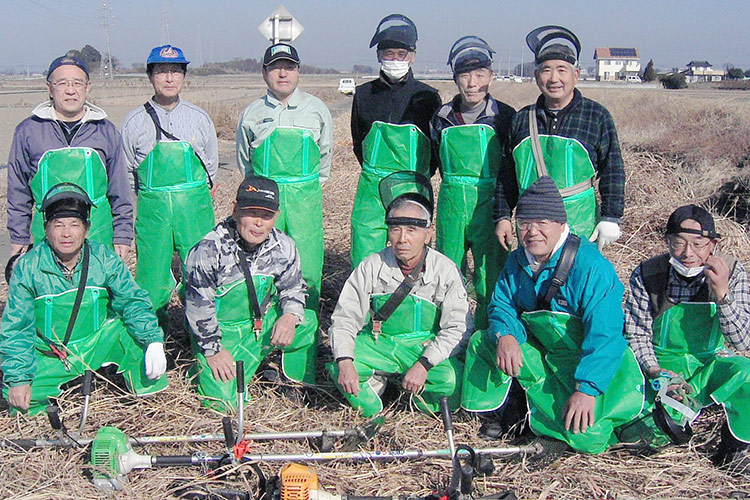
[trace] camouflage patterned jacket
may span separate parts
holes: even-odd
[[[204,355],[213,355],[221,350],[221,335],[217,319],[215,301],[217,287],[233,283],[244,278],[239,262],[238,245],[240,238],[233,219],[230,217],[221,222],[198,243],[189,253],[186,259],[186,285],[185,310],[188,323]],[[271,232],[268,239],[249,253],[251,265],[251,272],[273,276],[279,304],[283,312],[294,314],[300,323],[304,318],[304,308],[306,297],[306,285],[301,276],[299,254],[291,238],[274,228]]]

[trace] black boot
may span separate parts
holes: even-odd
[[[485,421],[480,428],[479,433],[480,437],[490,440],[496,440],[506,436],[511,439],[527,434],[530,432],[527,420],[527,415],[528,411],[525,396],[525,392],[516,379],[512,379],[511,386],[507,399],[502,407],[492,412],[481,416]]]
[[[733,436],[729,429],[728,425],[725,421],[721,430],[721,440],[717,451],[713,458],[715,464],[726,469],[730,474],[737,475],[747,475],[750,471],[750,444],[739,440]]]

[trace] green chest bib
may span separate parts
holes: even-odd
[[[541,152],[545,166],[537,164],[534,153],[534,145],[531,137],[527,137],[514,148],[513,153],[520,197],[538,177],[545,175],[552,177],[562,196],[568,217],[568,222],[574,233],[587,237],[592,234],[596,223],[598,209],[593,184],[596,172],[587,151],[583,145],[575,139],[549,135],[538,135]]]
[[[397,125],[376,121],[372,125],[363,143],[363,169],[383,178],[392,172],[405,170],[418,172],[430,178],[430,141],[416,125],[410,124]]]
[[[137,171],[138,190],[146,192],[153,191],[178,191],[207,185],[207,175],[201,161],[195,153],[191,144],[186,141],[177,141],[159,140],[153,148],[138,166]]]
[[[75,288],[56,295],[43,295],[34,299],[35,326],[45,337],[56,343],[62,343],[74,303],[77,290]],[[99,330],[108,318],[109,293],[105,288],[87,286],[84,291],[79,311],[69,342],[74,343],[79,340],[89,337]],[[41,339],[37,338],[37,345],[46,350],[47,346]]]
[[[585,334],[581,319],[566,313],[541,310],[539,311],[526,312],[521,315],[521,319],[527,329],[546,350],[550,354],[576,355],[580,353],[582,344]]]
[[[70,147],[47,151],[40,159],[37,172],[31,180],[30,187],[34,203],[34,210],[32,224],[32,234],[36,242],[40,241],[44,238],[43,219],[40,212],[42,200],[49,190],[58,183],[69,182],[75,184],[84,189],[95,206],[91,210],[90,220],[91,224],[89,239],[112,245],[112,216],[107,194],[108,179],[105,167],[99,155],[94,149],[85,147]]]
[[[440,310],[435,304],[428,300],[409,293],[385,322],[381,323],[381,334],[386,335],[398,335],[429,332],[435,333],[439,330]],[[370,296],[371,309],[375,311],[379,310],[391,296],[391,294],[379,294]]]
[[[654,319],[652,327],[654,336],[653,340],[655,352],[657,356],[666,354],[679,355],[691,354],[699,358],[712,355],[724,347],[724,338],[721,332],[716,303],[710,302],[684,302],[671,306]]]
[[[292,183],[318,181],[320,162],[320,150],[315,141],[313,132],[309,129],[294,127],[277,127],[271,133],[253,152],[252,164],[254,172],[258,175],[269,177],[280,183]]]
[[[215,299],[217,319],[220,325],[235,325],[239,323],[252,322],[252,317],[247,286],[244,278],[226,285],[220,286],[217,290]],[[274,296],[276,291],[273,276],[267,275],[254,274],[252,278],[259,304],[263,304],[268,295]]]
[[[485,183],[494,185],[502,155],[500,144],[492,127],[484,124],[472,124],[445,128],[442,132],[439,152],[442,166],[443,182],[451,184],[474,184]]]

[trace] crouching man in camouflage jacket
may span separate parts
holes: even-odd
[[[277,183],[265,177],[249,176],[240,185],[232,215],[220,223],[191,250],[186,259],[186,317],[193,334],[193,347],[196,355],[197,391],[205,398],[204,405],[221,409],[236,406],[235,361],[244,361],[246,373],[254,373],[260,363],[275,346],[282,350],[282,372],[287,378],[300,382],[314,384],[318,325],[315,312],[305,309],[306,285],[301,275],[299,254],[291,238],[273,227],[279,212],[279,193]]]

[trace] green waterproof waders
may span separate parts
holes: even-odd
[[[31,403],[28,413],[40,413],[48,404],[48,398],[60,396],[61,385],[83,374],[86,369],[96,370],[104,365],[115,364],[119,367],[118,373],[123,373],[128,388],[138,396],[160,391],[167,387],[167,380],[165,375],[156,380],[151,380],[145,375],[144,358],[146,346],[139,345],[128,333],[121,319],[108,317],[109,296],[106,289],[97,287],[85,287],[78,315],[69,340],[64,348],[67,353],[66,360],[69,370],[61,359],[53,354],[48,343],[37,335],[35,343],[36,369],[31,386]],[[66,329],[78,290],[72,289],[61,294],[39,296],[34,301],[35,324],[38,331],[43,337],[58,346],[62,345]],[[7,398],[7,386],[3,392]]]
[[[155,310],[159,311],[168,304],[176,282],[171,269],[173,254],[176,249],[184,265],[188,251],[214,227],[213,206],[205,169],[188,141],[158,141],[153,148],[137,168],[137,214],[135,225],[137,260],[135,279],[139,286],[148,292]]]
[[[272,276],[262,275],[253,275],[253,283],[260,304],[270,292],[273,296],[262,318],[262,329],[258,332],[254,331],[254,323],[251,317],[247,287],[244,279],[218,288],[215,301],[217,317],[221,334],[221,346],[232,354],[235,361],[243,361],[247,381],[252,377],[262,360],[270,353],[274,346],[270,343],[273,326],[282,313],[275,295],[275,289]],[[304,322],[297,326],[292,343],[288,346],[281,348],[282,369],[285,376],[290,379],[307,384],[315,384],[315,367],[318,323],[315,312],[306,308]],[[215,379],[208,363],[195,342],[192,343],[197,361],[190,375],[197,373],[197,392],[206,398],[201,401],[206,406],[222,411],[237,407],[236,379],[224,383]]]
[[[383,409],[383,404],[378,393],[372,387],[373,377],[394,374],[403,375],[415,364],[422,355],[426,346],[434,339],[439,328],[440,312],[437,306],[428,300],[409,294],[388,319],[381,324],[381,334],[375,335],[371,322],[360,332],[356,339],[353,364],[360,378],[360,393],[356,396],[346,393],[337,382],[339,373],[337,362],[328,363],[326,367],[336,385],[351,405],[361,410],[365,417],[375,415]],[[455,358],[448,358],[429,369],[423,391],[419,395],[414,397],[417,407],[424,412],[439,412],[439,399],[444,396],[449,396],[451,409],[457,409],[460,403],[461,385],[463,364]],[[379,310],[392,294],[372,295],[371,302],[374,310]]]
[[[40,159],[37,171],[30,183],[31,192],[34,200],[34,207],[31,230],[34,241],[41,242],[45,237],[41,205],[44,197],[51,188],[62,182],[70,182],[84,189],[95,206],[91,208],[90,219],[91,223],[88,240],[100,242],[112,247],[113,229],[113,219],[110,205],[107,196],[108,179],[105,166],[95,149],[84,147],[69,147],[45,152]]]
[[[520,197],[539,176],[548,175],[553,178],[563,199],[571,231],[582,237],[589,238],[595,229],[600,214],[594,190],[594,179],[596,172],[585,146],[575,139],[550,135],[541,135],[537,134],[540,148],[535,155],[535,143],[532,135],[523,139],[515,148],[513,152]],[[536,117],[532,110],[529,123],[536,126]],[[540,165],[536,160],[537,155],[542,157],[545,165]]]
[[[300,255],[300,263],[302,275],[307,285],[307,308],[319,311],[320,292],[324,255],[324,243],[322,205],[322,188],[319,180],[320,152],[311,130],[293,127],[277,127],[253,152],[252,164],[254,174],[268,177],[276,181],[279,188],[279,214],[275,226],[293,239]]]
[[[363,164],[355,198],[351,218],[351,261],[353,269],[368,256],[385,248],[387,241],[387,229],[385,223],[385,211],[382,204],[378,188],[381,180],[388,175],[397,171],[415,171],[430,179],[430,140],[413,124],[396,125],[375,121],[363,142]]]
[[[617,441],[614,433],[616,428],[629,422],[641,412],[643,405],[644,379],[630,348],[626,348],[620,366],[604,394],[597,396],[594,412],[595,424],[585,432],[576,434],[565,430],[563,409],[566,402],[576,389],[575,372],[580,361],[584,330],[580,319],[562,312],[536,311],[521,315],[530,338],[520,346],[524,360],[517,380],[525,390],[530,411],[530,425],[534,433],[563,441],[579,452],[601,453]],[[496,363],[496,339],[485,331],[478,331],[472,337],[467,350],[463,384],[462,406],[470,411],[490,411],[502,406],[510,388],[511,378],[501,372]]]
[[[716,302],[692,302],[673,305],[656,317],[653,323],[653,340],[655,353],[661,367],[681,375],[693,390],[689,395],[704,407],[714,404],[721,404],[725,412],[729,429],[735,438],[750,444],[750,359],[732,354],[724,347],[724,337],[721,331]],[[649,384],[646,395],[647,406],[637,424],[628,428],[621,437],[624,441],[642,440],[653,446],[668,444],[669,438],[656,427],[651,416],[656,392]],[[677,423],[682,416],[671,408],[664,408]]]
[[[466,276],[468,270],[466,254],[471,249],[474,265],[472,279],[477,300],[477,306],[474,317],[477,329],[487,328],[487,306],[498,277],[508,254],[502,249],[496,236],[492,217],[494,189],[498,170],[502,155],[501,147],[491,126],[480,124],[448,127],[441,132],[440,155],[442,167],[442,181],[437,208],[437,222],[436,249],[453,260]]]

